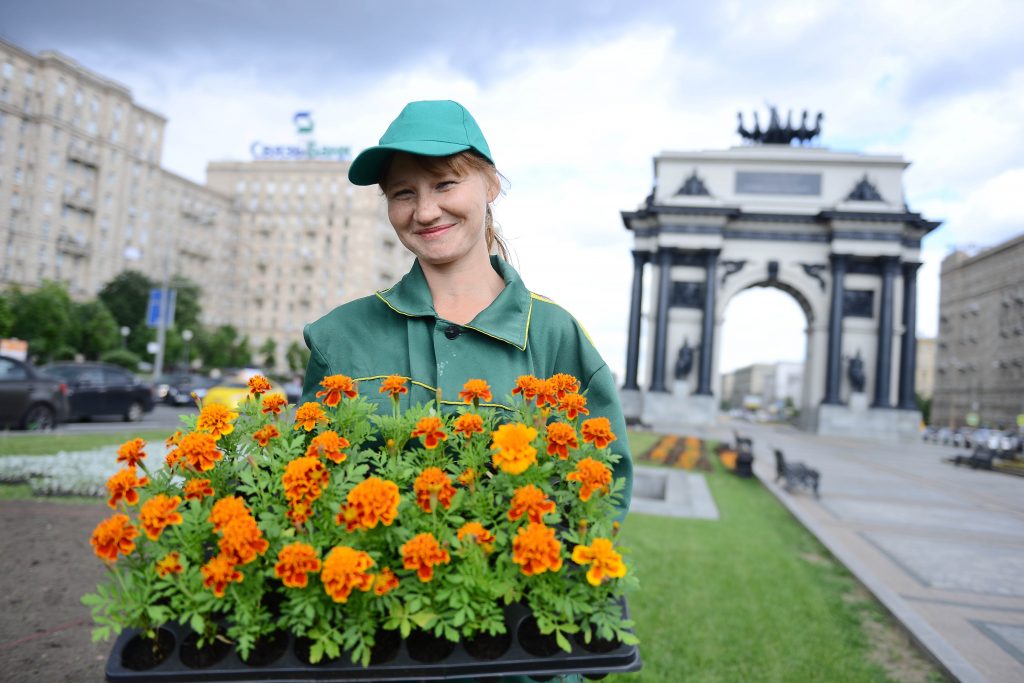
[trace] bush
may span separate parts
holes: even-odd
[[[120,366],[134,372],[138,371],[141,359],[133,352],[123,349],[115,349],[102,354],[98,360]]]

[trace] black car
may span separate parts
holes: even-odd
[[[195,401],[192,396],[193,391],[200,395],[206,389],[216,384],[217,380],[197,374],[168,374],[160,376],[155,385],[157,400],[174,406],[194,405]]]
[[[65,382],[68,388],[69,416],[71,420],[103,415],[121,415],[125,421],[138,421],[144,413],[154,410],[154,389],[127,370],[116,365],[94,362],[77,363],[63,362],[48,365],[39,369],[42,373]]]
[[[30,364],[10,357],[0,356],[0,425],[28,429],[49,429],[68,419],[68,387],[64,382],[42,374]]]

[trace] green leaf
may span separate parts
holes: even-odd
[[[565,651],[571,653],[572,649],[570,642],[565,637],[560,630],[556,630],[555,633],[556,637],[556,641],[561,648]]]
[[[322,658],[324,653],[324,649],[323,645],[319,642],[314,642],[310,649],[310,662],[314,664],[318,663]]]
[[[422,629],[426,629],[437,619],[437,614],[433,612],[425,610],[412,614],[409,618],[418,626]]]
[[[205,625],[205,620],[200,614],[196,613],[192,615],[189,623],[194,632],[201,633],[204,631]]]

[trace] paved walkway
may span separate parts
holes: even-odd
[[[954,466],[941,460],[956,452],[952,448],[927,444],[882,444],[845,438],[816,437],[785,428],[737,423],[739,433],[754,438],[755,472],[793,513],[880,600],[951,676],[966,683],[1024,681],[1024,478]],[[789,461],[802,461],[822,472],[819,501],[803,491],[788,494],[774,485],[775,465],[771,448],[780,448]],[[732,441],[731,426],[706,435]]]

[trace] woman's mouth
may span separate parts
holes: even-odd
[[[435,226],[418,231],[416,234],[422,237],[429,238],[439,236],[455,225],[453,224],[445,224],[441,225]]]

